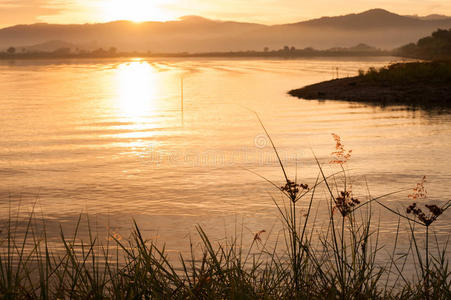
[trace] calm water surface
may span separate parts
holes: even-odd
[[[386,65],[392,58],[336,60],[329,59],[293,60],[140,60],[30,61],[0,62],[0,127],[0,218],[5,221],[10,213],[26,215],[36,202],[36,212],[56,226],[48,226],[57,236],[59,222],[69,227],[80,213],[87,213],[101,227],[125,233],[134,217],[151,238],[164,240],[173,251],[184,250],[188,244],[186,237],[194,232],[194,225],[201,224],[218,239],[233,231],[235,226],[250,236],[261,228],[269,231],[280,222],[272,198],[279,199],[277,191],[251,170],[279,184],[283,183],[283,177],[263,131],[251,109],[258,113],[271,134],[292,178],[296,175],[303,182],[312,184],[318,172],[312,154],[312,149],[329,174],[338,170],[328,164],[335,145],[330,133],[337,133],[342,137],[345,147],[354,150],[349,166],[353,179],[353,191],[363,199],[369,193],[375,196],[405,188],[413,188],[423,175],[427,176],[427,187],[430,199],[442,201],[451,199],[451,155],[451,113],[444,111],[414,111],[401,107],[383,108],[339,101],[306,101],[293,98],[285,94],[288,90],[332,78],[339,66],[339,76],[353,76],[361,68]],[[382,236],[388,243],[397,220],[384,211],[380,213],[375,207],[375,214],[380,217]],[[392,208],[403,208],[409,204],[408,191],[385,199]],[[434,228],[440,236],[449,236],[451,223],[448,212]],[[324,199],[325,192],[320,192],[316,203]],[[183,79],[183,109],[181,102],[181,83]],[[319,207],[319,220],[326,212]]]

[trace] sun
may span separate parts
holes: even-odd
[[[104,12],[104,16],[105,20],[109,21],[122,20],[128,20],[136,22],[150,21],[165,21],[171,18],[158,6],[161,4],[161,0],[107,0],[102,3],[102,9]]]

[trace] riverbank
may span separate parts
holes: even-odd
[[[278,50],[270,50],[266,49],[263,51],[250,50],[246,51],[226,51],[204,52],[193,53],[185,52],[144,52],[140,51],[124,52],[119,52],[114,48],[107,50],[99,49],[91,51],[81,51],[75,52],[68,48],[63,48],[53,51],[31,52],[24,51],[20,52],[13,47],[4,52],[0,52],[0,59],[6,60],[21,59],[75,59],[98,58],[160,58],[164,57],[183,58],[262,58],[266,59],[271,58],[293,59],[323,57],[376,57],[393,56],[393,51],[377,49],[364,44],[360,44],[349,48],[334,48],[321,50],[311,48],[299,49],[286,47]]]
[[[337,100],[343,100],[370,103],[380,105],[396,105],[400,104],[412,106],[427,107],[451,107],[451,62],[417,62],[413,63],[400,63],[391,65],[378,70],[371,68],[366,72],[361,71],[358,76],[327,81],[307,86],[302,88],[289,91],[289,95],[304,99]]]

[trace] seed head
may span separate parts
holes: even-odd
[[[350,158],[351,156],[352,150],[348,150],[348,151],[344,149],[344,146],[341,141],[341,137],[339,135],[332,133],[332,135],[336,143],[335,147],[336,151],[332,152],[331,155],[333,156],[333,160],[330,161],[330,164],[338,164],[342,165],[347,162]]]
[[[352,194],[348,191],[340,191],[339,196],[335,198],[335,205],[334,209],[338,209],[342,215],[344,217],[345,217],[350,214],[355,206],[361,203],[357,198],[352,197]]]
[[[308,190],[309,187],[308,184],[298,184],[290,180],[287,180],[286,184],[280,188],[281,190],[286,192],[289,196],[292,201],[294,202],[297,200],[297,196],[302,188],[302,190]]]
[[[439,207],[436,205],[430,205],[426,204],[425,207],[429,209],[429,214],[424,213],[421,209],[417,207],[416,203],[412,203],[412,204],[408,206],[406,210],[407,214],[412,214],[418,218],[424,225],[428,226],[432,224],[444,211],[444,209]]]

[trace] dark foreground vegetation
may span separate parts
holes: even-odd
[[[451,203],[444,201],[434,204],[427,199],[424,177],[410,194],[412,204],[400,213],[384,202],[394,193],[363,199],[354,196],[349,181],[348,161],[351,157],[351,151],[346,150],[338,135],[333,135],[337,146],[330,162],[338,171],[327,175],[318,160],[318,175],[316,182],[302,183],[290,178],[282,162],[279,160],[284,182],[282,186],[267,180],[281,195],[280,200],[274,200],[275,208],[279,213],[285,229],[280,245],[266,245],[263,232],[256,232],[250,247],[244,249],[238,237],[222,243],[211,242],[203,228],[198,228],[202,249],[193,249],[190,257],[181,256],[178,262],[169,262],[165,250],[145,240],[137,224],[127,239],[111,234],[111,242],[104,243],[92,233],[89,240],[82,242],[77,236],[77,228],[70,238],[62,230],[60,242],[64,249],[63,254],[56,255],[47,240],[45,231],[35,232],[33,215],[29,220],[25,234],[20,237],[15,234],[14,220],[9,219],[1,235],[0,274],[0,299],[7,299],[451,299],[451,274],[449,269],[446,245],[438,242],[431,229]],[[372,205],[379,205],[398,216],[398,231],[393,232],[393,244],[388,246],[378,244],[379,225],[373,220]],[[329,214],[318,239],[312,238],[315,229],[315,214],[312,210],[313,197],[325,192]],[[410,228],[410,247],[403,256],[396,255],[399,227],[408,224]],[[385,261],[377,260],[383,246],[392,255]],[[416,269],[411,274],[406,274],[405,267],[410,264]],[[300,203],[306,204],[309,210],[300,212]]]
[[[289,91],[289,94],[301,98],[308,99],[346,100],[351,101],[371,103],[381,105],[394,105],[401,104],[416,107],[434,108],[435,107],[451,107],[451,61],[435,61],[430,62],[396,63],[380,69],[371,68],[367,71],[360,71],[358,76],[333,80],[307,86],[303,88]]]

